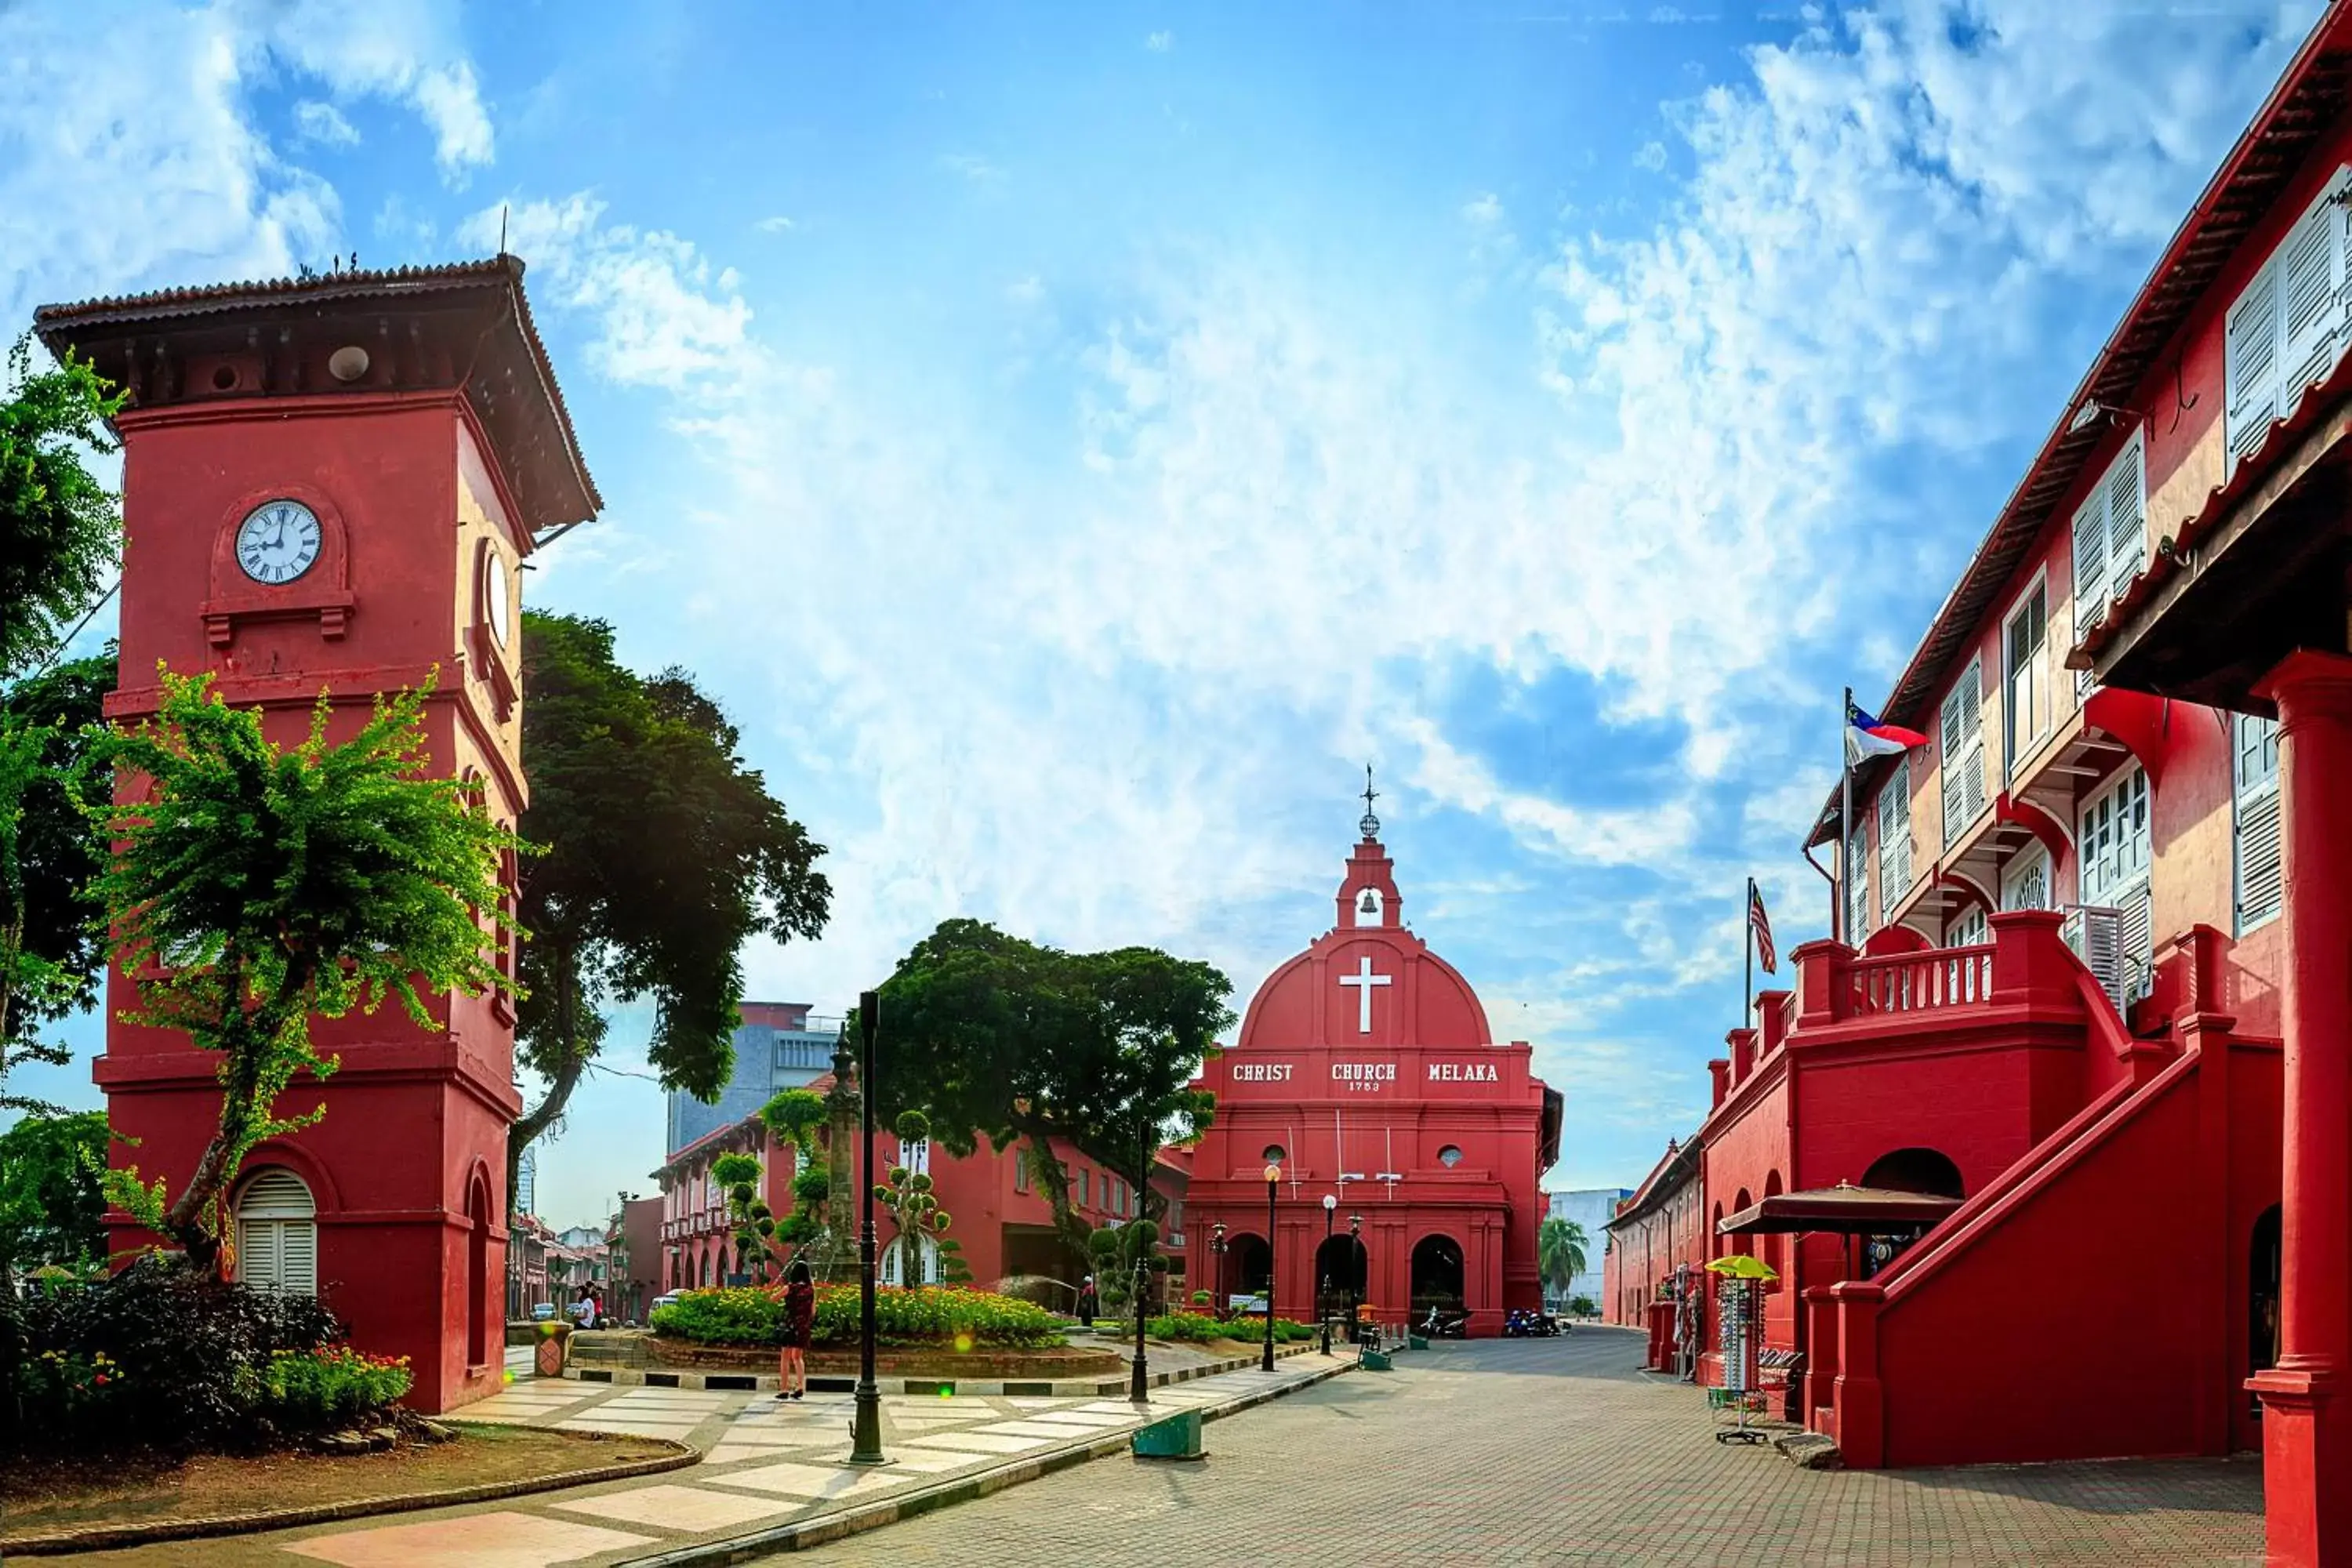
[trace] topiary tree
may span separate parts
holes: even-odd
[[[921,1239],[928,1237],[939,1243],[951,1225],[951,1216],[939,1207],[929,1173],[910,1171],[905,1164],[893,1164],[885,1182],[875,1186],[875,1199],[889,1212],[896,1232],[893,1243],[899,1250],[901,1281],[911,1287],[920,1282]],[[929,1119],[920,1111],[908,1110],[898,1116],[893,1126],[902,1144],[924,1142],[931,1135]]]
[[[143,1185],[136,1165],[106,1173],[106,1195],[146,1228],[178,1244],[191,1264],[210,1270],[226,1262],[222,1224],[226,1186],[255,1145],[317,1122],[324,1108],[281,1117],[275,1103],[302,1071],[323,1079],[337,1065],[311,1049],[310,1018],[372,1011],[394,995],[418,1027],[439,1031],[424,994],[509,988],[496,959],[496,933],[522,934],[502,906],[501,856],[528,847],[482,810],[479,784],[417,774],[426,757],[422,712],[431,685],[378,700],[372,719],[347,742],[327,740],[333,710],[322,693],[306,742],[289,751],[266,739],[259,710],[232,709],[211,690],[212,677],[184,678],[162,668],[160,706],[151,720],[93,742],[89,761],[122,785],[89,809],[115,856],[92,889],[106,913],[114,959],[138,992],[131,1022],[186,1033],[199,1047],[218,1053],[219,1109],[215,1131],[173,1199],[163,1175]]]
[[[768,1204],[757,1194],[763,1166],[756,1156],[741,1152],[728,1152],[715,1158],[710,1168],[711,1181],[724,1191],[739,1256],[748,1260],[762,1258],[768,1252],[768,1240],[777,1235],[779,1226]]]
[[[1160,1233],[1157,1225],[1148,1218],[1137,1218],[1124,1225],[1097,1228],[1088,1236],[1088,1250],[1094,1260],[1098,1292],[1108,1311],[1122,1314],[1135,1302],[1136,1289],[1145,1275],[1168,1272],[1169,1261],[1156,1251]]]

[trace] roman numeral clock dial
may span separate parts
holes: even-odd
[[[236,544],[239,566],[251,580],[267,584],[282,584],[302,576],[318,559],[322,535],[319,520],[308,507],[298,501],[281,500],[266,502],[250,513],[238,529]]]

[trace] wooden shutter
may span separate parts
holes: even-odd
[[[1858,823],[1842,856],[1842,868],[1845,880],[1844,891],[1847,906],[1847,927],[1845,935],[1848,945],[1858,946],[1869,929],[1869,910],[1866,832]]]
[[[1988,802],[1982,725],[1981,661],[1971,661],[1954,691],[1947,697],[1942,711],[1944,837],[1947,848],[1956,842],[1962,831],[1986,809]]]
[[[2231,465],[2261,444],[2279,412],[2278,270],[2274,263],[2263,266],[2228,312],[2225,329],[2226,417],[2228,451]]]
[[[309,1189],[297,1174],[281,1167],[269,1167],[255,1174],[241,1190],[236,1207],[239,1249],[238,1277],[250,1287],[305,1294],[317,1293],[317,1238],[314,1204]]]
[[[2305,390],[2324,377],[2335,362],[2343,314],[2340,299],[2344,279],[2344,212],[2333,201],[2334,184],[2283,241],[2276,259],[2282,381],[2278,409],[2281,417],[2291,415]]]
[[[2147,550],[2143,453],[2140,437],[2136,433],[2112,466],[2105,480],[2107,544],[2102,607],[2121,595],[2146,564]]]
[[[2236,925],[2240,934],[2280,913],[2283,892],[2283,856],[2281,803],[2277,779],[2276,724],[2273,721],[2242,715],[2236,718],[2234,784],[2235,806]]]
[[[1965,749],[1965,715],[1961,691],[1957,689],[1946,697],[1941,711],[1940,735],[1942,762],[1941,803],[1944,846],[1948,848],[1958,840],[1969,819],[1966,809],[1966,789],[1958,770]]]

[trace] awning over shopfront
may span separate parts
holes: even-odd
[[[1773,1194],[1722,1220],[1717,1226],[1720,1235],[1824,1233],[1876,1236],[1909,1226],[1931,1226],[1961,1205],[1959,1199],[1909,1192],[1842,1185],[1832,1188]]]

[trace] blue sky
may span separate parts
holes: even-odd
[[[371,267],[488,254],[505,225],[609,510],[526,579],[532,604],[610,617],[639,668],[685,663],[731,709],[753,762],[831,851],[837,914],[824,941],[748,953],[752,994],[838,1010],[941,917],[970,913],[1066,946],[1151,943],[1221,963],[1242,1000],[1326,924],[1370,761],[1410,921],[1479,987],[1499,1036],[1529,1039],[1569,1109],[1555,1189],[1632,1184],[1705,1110],[1706,1060],[1738,1020],[1743,879],[1763,882],[1786,951],[1826,924],[1826,893],[1795,847],[1833,775],[1838,689],[1882,694],[2131,290],[2318,10],[2316,4],[1889,0],[1885,5],[135,5],[102,30],[64,5],[0,11],[0,312],[21,323],[42,300],[284,272],[354,251]],[[541,1210],[559,1225],[601,1214],[659,1161],[662,1118],[633,1013],[540,1166]],[[26,1087],[94,1104],[84,1062]]]

